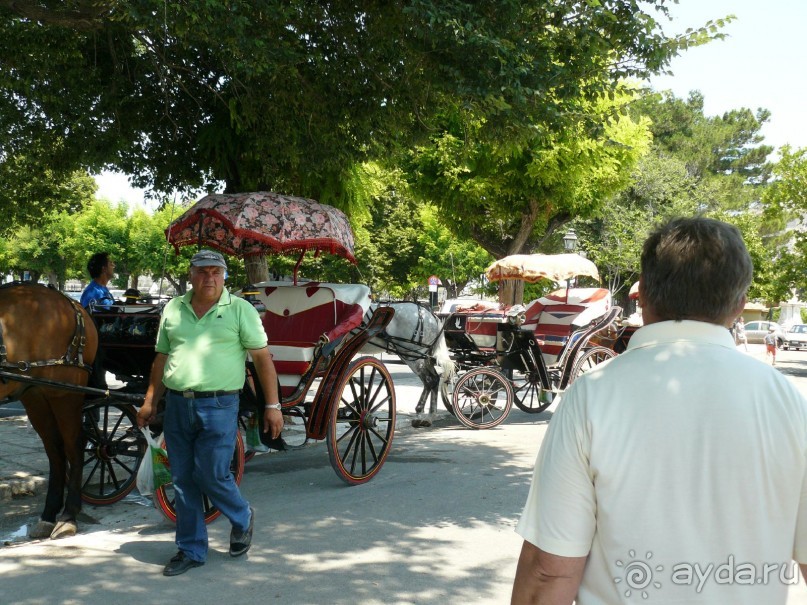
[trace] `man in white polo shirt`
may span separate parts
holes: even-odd
[[[798,580],[798,568],[791,560],[807,563],[807,402],[783,376],[766,364],[737,351],[728,328],[743,309],[754,267],[737,228],[711,219],[693,218],[674,220],[653,233],[643,246],[639,292],[645,325],[633,335],[626,352],[580,377],[563,395],[540,450],[527,503],[517,529],[524,541],[514,584],[512,602],[591,605],[646,602],[768,605],[786,602],[787,585]]]

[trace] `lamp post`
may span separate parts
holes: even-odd
[[[564,248],[566,252],[571,253],[575,252],[578,242],[578,237],[573,229],[569,229],[569,231],[564,235],[562,239]]]
[[[578,243],[578,237],[574,231],[571,227],[567,232],[562,239],[564,248],[567,253],[574,253],[577,247]],[[571,287],[571,278],[567,280],[567,287],[566,298],[568,303],[569,291]]]

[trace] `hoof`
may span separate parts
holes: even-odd
[[[77,525],[75,521],[71,520],[62,520],[58,521],[50,535],[50,539],[58,539],[68,537],[75,536],[77,532]]]
[[[50,536],[54,529],[55,525],[54,523],[40,520],[36,525],[29,530],[28,536],[33,539],[42,539],[50,537]]]
[[[432,426],[432,422],[427,419],[413,419],[411,422],[411,426],[415,428],[424,428]]]

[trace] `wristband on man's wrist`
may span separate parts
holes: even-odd
[[[271,409],[279,410],[283,409],[280,403],[276,403],[274,404],[267,404],[265,405],[265,409]]]

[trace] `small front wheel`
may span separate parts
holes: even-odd
[[[523,411],[529,413],[539,413],[547,409],[553,401],[551,392],[545,389],[537,372],[528,372],[524,374],[520,373],[514,376],[512,383],[514,394],[514,404]]]
[[[576,360],[570,380],[570,383],[581,375],[589,371],[601,363],[616,356],[616,354],[613,350],[598,346],[583,351]]]
[[[440,385],[440,393],[442,402],[444,406],[450,414],[454,415],[455,413],[453,405],[453,393],[462,371],[458,367],[449,379],[444,381],[442,376],[441,378]]]
[[[327,434],[327,443],[330,462],[337,475],[349,485],[362,484],[372,479],[382,466],[390,450],[395,428],[396,416],[396,400],[392,378],[384,365],[376,358],[367,356],[358,358],[351,363],[340,385],[334,392],[339,394],[339,399],[333,403]]]
[[[136,484],[137,471],[140,463],[147,450],[147,444],[137,430],[135,409],[129,404],[99,402],[85,407],[83,411],[83,430],[85,441],[81,495],[83,501],[93,505],[104,505],[117,502],[131,492]]]
[[[503,422],[511,410],[513,399],[513,391],[509,381],[500,371],[491,368],[483,367],[468,372],[459,379],[456,385],[453,396],[453,403],[455,415],[462,424],[470,428],[479,429],[485,429],[494,427]]]
[[[176,523],[175,495],[172,482],[155,489],[153,496],[156,508],[172,523]],[[245,456],[244,443],[241,432],[237,430],[236,437],[236,444],[230,468],[236,484],[240,484],[244,471]],[[221,515],[221,511],[212,504],[208,497],[204,495],[203,502],[205,523],[210,523]],[[168,451],[163,437],[160,446]]]

